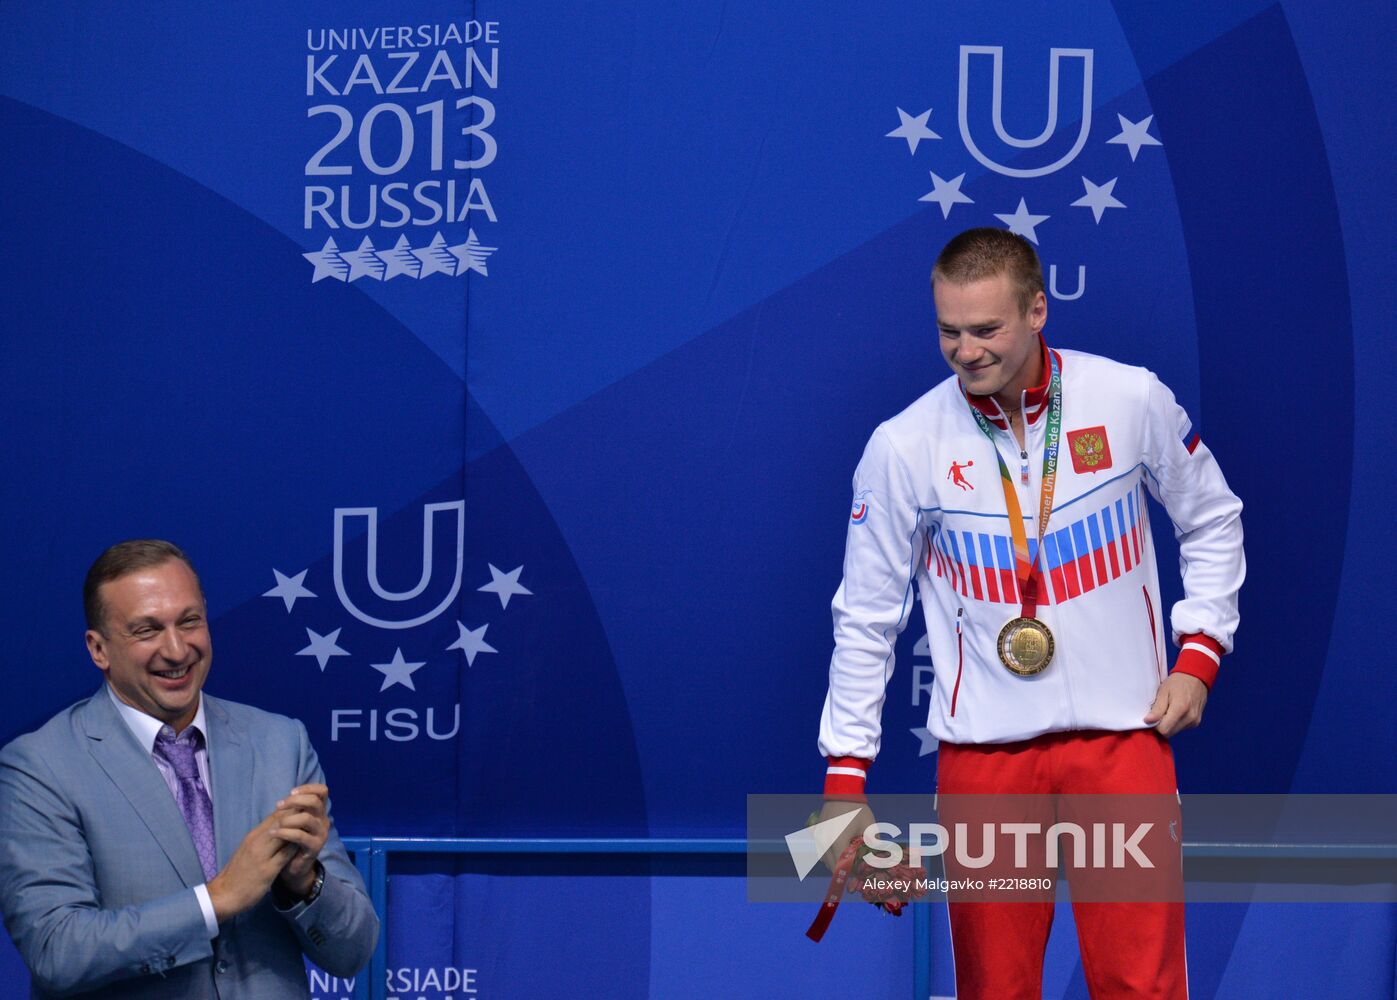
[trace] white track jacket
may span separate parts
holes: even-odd
[[[818,744],[830,763],[826,792],[861,793],[867,766],[880,750],[882,701],[894,668],[894,643],[919,600],[925,618],[935,678],[926,727],[940,741],[976,744],[1018,741],[1057,730],[1137,730],[1166,673],[1165,631],[1145,492],[1164,504],[1179,542],[1184,596],[1170,611],[1172,640],[1182,648],[1176,668],[1213,683],[1220,656],[1232,649],[1244,563],[1239,499],[1231,492],[1217,463],[1168,389],[1149,370],[1074,351],[1057,351],[1063,387],[1062,431],[1054,504],[1038,562],[1039,616],[1055,635],[1056,653],[1044,672],[1027,678],[1013,674],[999,662],[996,645],[1001,627],[1021,613],[1005,501],[994,448],[1002,455],[1017,489],[1031,551],[1035,550],[1047,407],[1046,384],[1024,393],[1026,459],[991,397],[968,397],[952,376],[875,430],[855,474],[843,579],[832,603],[835,643]],[[972,399],[996,428],[993,446],[970,413]]]

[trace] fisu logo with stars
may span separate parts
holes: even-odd
[[[462,674],[481,669],[507,669],[509,649],[497,634],[518,602],[536,600],[526,564],[512,565],[503,552],[494,560],[465,558],[465,501],[426,503],[388,517],[381,527],[378,507],[336,507],[329,521],[333,543],[333,561],[304,568],[275,564],[268,569],[274,583],[262,597],[280,602],[286,614],[288,657],[317,674],[330,707],[330,741],[361,740],[392,743],[453,739],[460,734]]]
[[[1044,258],[1049,296],[1066,301],[1082,298],[1087,289],[1086,264],[1059,267],[1044,250],[1094,239],[1098,233],[1129,235],[1131,213],[1156,185],[1137,184],[1137,173],[1164,144],[1142,92],[1120,95],[1105,115],[1097,106],[1098,55],[1094,48],[981,45],[959,45],[953,90],[945,79],[921,93],[904,93],[878,119],[898,125],[882,134],[910,157],[909,199],[935,205],[948,226],[947,236],[975,226],[1002,226],[1032,242]]]

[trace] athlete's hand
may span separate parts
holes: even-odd
[[[865,829],[876,821],[873,815],[865,803],[836,800],[827,800],[823,804],[819,819],[822,822],[844,815],[852,811],[859,813],[834,842],[822,858],[823,863],[833,873],[840,857],[854,838],[862,836]]]
[[[1171,674],[1160,686],[1153,704],[1143,720],[1148,725],[1155,726],[1160,735],[1166,738],[1184,730],[1198,726],[1201,722],[1208,695],[1207,685],[1201,680],[1191,675],[1176,672]]]

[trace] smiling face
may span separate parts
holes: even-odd
[[[99,592],[105,612],[102,629],[88,629],[85,639],[93,662],[103,670],[118,699],[181,731],[192,721],[198,709],[200,692],[210,667],[212,653],[204,600],[197,578],[185,562],[173,558],[152,566],[139,569],[102,584]]]
[[[1021,391],[1033,387],[1042,379],[1039,335],[1047,319],[1046,296],[1037,291],[1026,310],[1021,309],[1018,292],[1007,274],[1002,273],[962,284],[937,276],[932,283],[942,355],[970,394],[995,396],[1005,408],[1017,408]]]

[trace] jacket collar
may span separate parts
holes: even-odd
[[[1040,384],[1028,389],[1025,394],[1024,411],[1029,424],[1034,424],[1047,410],[1048,393],[1051,382],[1051,366],[1050,357],[1056,359],[1061,372],[1063,362],[1059,353],[1048,348],[1040,332],[1039,341],[1043,370]],[[957,385],[969,404],[985,416],[998,429],[1007,430],[1009,426],[1002,409],[992,396],[971,394],[966,392],[962,383],[957,378]]]
[[[134,813],[184,884],[191,887],[206,881],[187,826],[176,802],[150,755],[150,750],[140,745],[134,732],[126,725],[113,700],[106,692],[105,680],[98,692],[76,709],[76,720],[87,738],[87,748],[93,759],[131,806]]]

